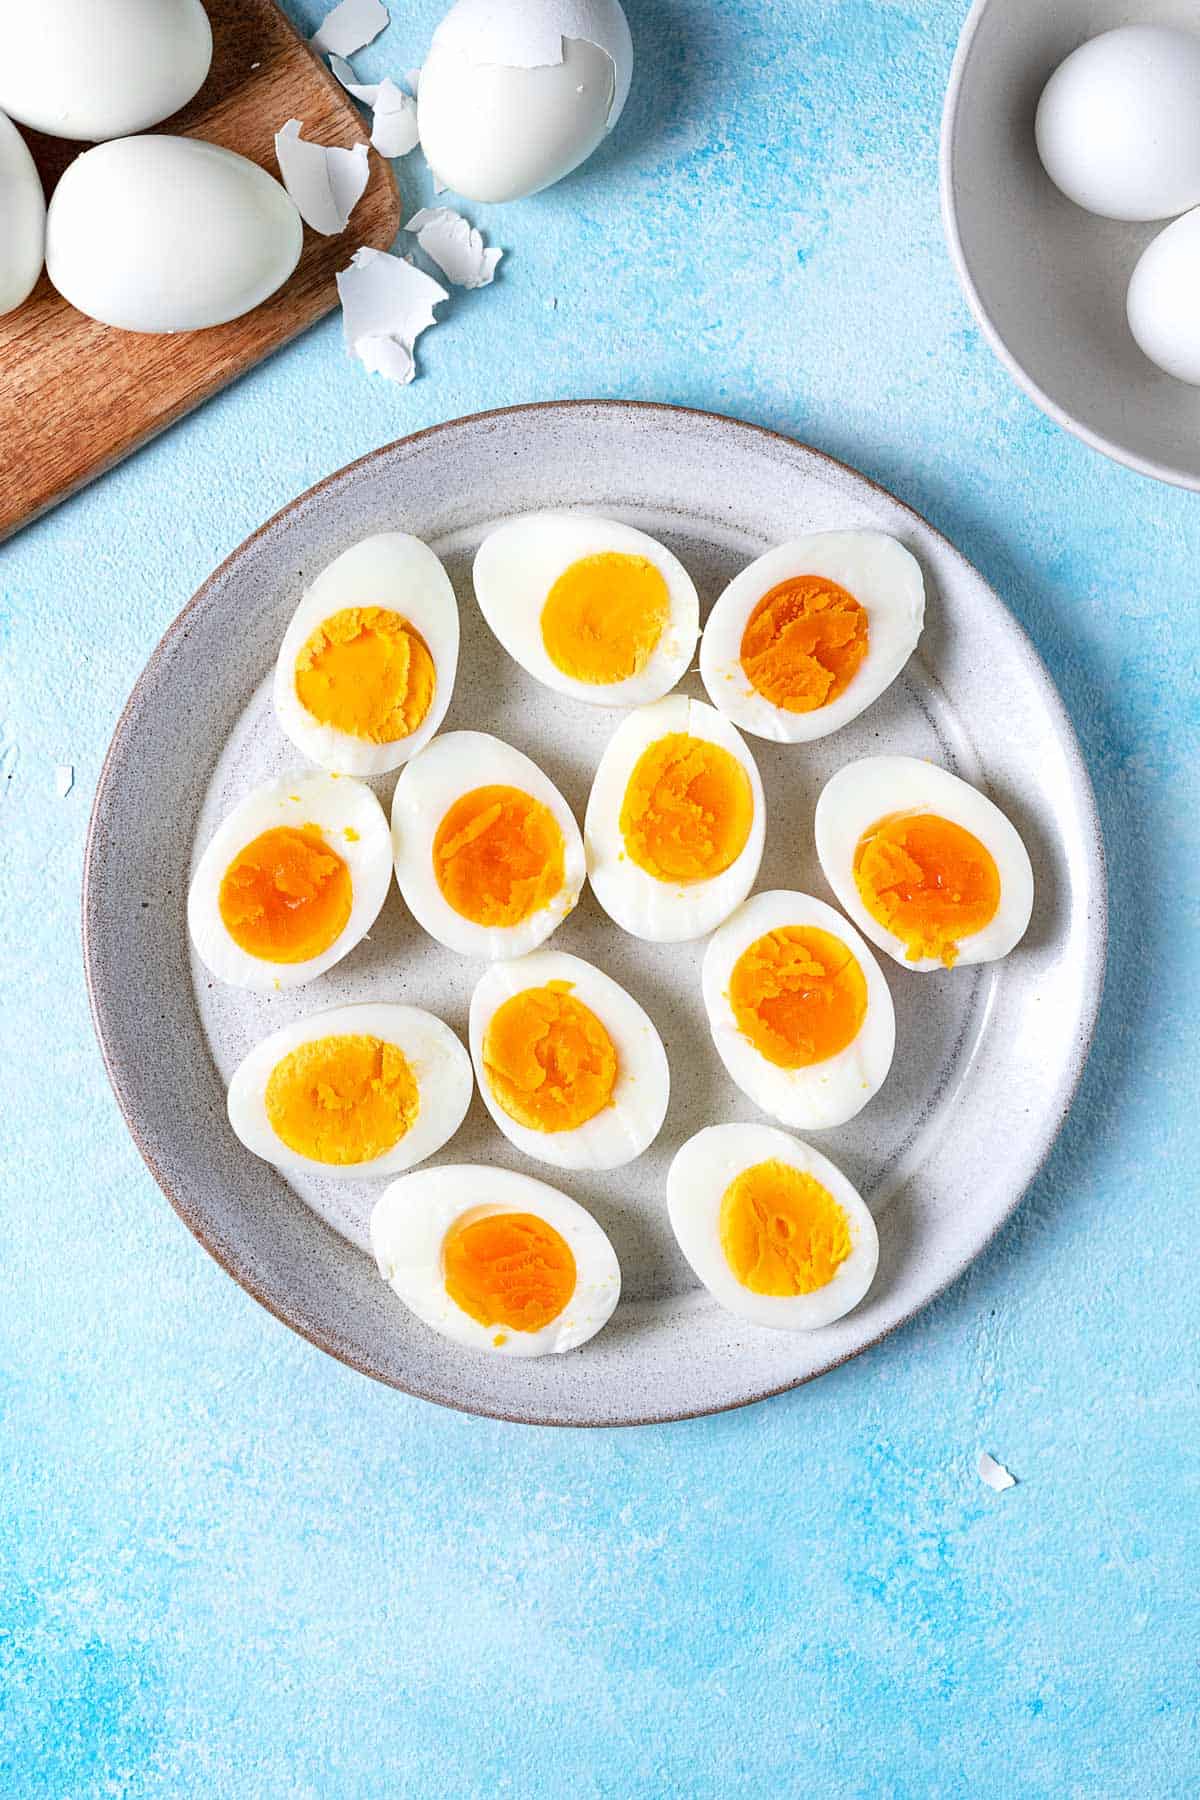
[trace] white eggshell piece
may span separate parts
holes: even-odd
[[[302,122],[292,118],[275,135],[276,156],[283,185],[307,224],[322,235],[334,236],[345,230],[351,214],[365,190],[370,175],[367,146],[361,143],[351,147],[327,146],[302,137]]]
[[[0,112],[0,316],[13,310],[27,298],[41,274],[44,258],[46,208],[41,180],[24,139],[7,117]]]

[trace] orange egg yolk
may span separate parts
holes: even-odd
[[[220,916],[233,941],[251,956],[274,963],[299,964],[320,956],[336,942],[351,916],[353,887],[349,868],[315,824],[271,828],[247,844],[225,870],[218,896]]]
[[[739,1030],[768,1062],[786,1069],[805,1068],[836,1056],[857,1038],[867,1011],[867,982],[857,958],[839,938],[817,927],[791,926],[774,929],[757,940],[740,955],[730,976],[729,997]]]
[[[558,578],[548,596],[541,615],[542,638],[547,655],[559,671],[579,682],[595,685],[617,684],[641,672],[658,645],[669,616],[670,601],[667,583],[658,568],[643,556],[606,552],[577,560]]]
[[[640,868],[661,881],[689,883],[713,879],[732,865],[747,845],[753,821],[755,800],[748,775],[736,758],[722,746],[684,733],[671,733],[649,746],[640,757],[627,785],[620,816],[620,827],[627,853]]]
[[[720,1243],[728,1265],[740,1284],[757,1294],[787,1299],[826,1287],[852,1251],[849,1217],[827,1189],[814,1177],[774,1158],[747,1168],[738,1175],[723,1194],[719,1216]]]
[[[460,796],[442,818],[433,843],[433,869],[444,899],[461,916],[484,927],[514,927],[550,904],[562,890],[565,876],[565,846],[562,830],[548,807],[528,794],[511,786],[484,786]]]
[[[741,667],[754,690],[779,709],[794,713],[806,713],[826,706],[846,690],[867,654],[869,642],[868,615],[864,607],[841,585],[820,576],[806,575],[787,580],[769,591],[754,608],[745,627],[740,650]]]
[[[307,640],[295,664],[295,689],[300,702],[316,721],[350,737],[374,744],[392,743],[411,735],[422,724],[433,702],[436,684],[435,665],[422,634],[398,613],[381,607],[348,607],[325,619]]]
[[[529,988],[505,1001],[492,1016],[483,1039],[483,1059],[492,1093],[505,1113],[525,1128],[549,1134],[577,1129],[610,1105],[618,1073],[618,1055],[608,1031],[593,1011],[572,995],[569,983],[555,981],[539,988]]]
[[[448,1296],[466,1313],[487,1328],[501,1326],[518,1332],[535,1333],[560,1316],[575,1293],[576,1265],[572,1250],[560,1233],[539,1216],[522,1213],[467,1214],[449,1230],[443,1244],[443,1278]]]
[[[998,868],[987,847],[963,826],[934,814],[904,813],[881,819],[858,841],[852,870],[861,899],[871,916],[904,944],[908,960],[936,959],[951,968],[958,957],[961,941],[983,930],[994,917],[1000,904],[1001,886]]]
[[[301,1045],[274,1065],[264,1094],[267,1117],[276,1135],[292,1151],[324,1164],[343,1166],[365,1163],[392,1150],[411,1129],[419,1113],[419,1089],[410,1064],[396,1046],[369,1034],[324,1037]]]

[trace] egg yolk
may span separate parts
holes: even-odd
[[[300,702],[316,721],[348,736],[373,744],[393,743],[412,734],[422,724],[433,702],[436,684],[434,662],[426,642],[416,628],[396,612],[375,606],[345,608],[328,617],[308,638],[295,664],[295,689]]]
[[[476,788],[458,798],[442,818],[433,842],[433,869],[443,897],[460,916],[484,927],[514,927],[551,903],[563,888],[565,846],[562,830],[548,807],[520,789],[497,785]]]
[[[486,1328],[501,1326],[519,1332],[536,1333],[561,1315],[575,1293],[576,1265],[572,1250],[560,1233],[539,1216],[525,1213],[491,1213],[466,1215],[449,1230],[443,1244],[443,1278],[448,1296],[466,1313]]]
[[[278,964],[299,964],[320,956],[334,944],[351,917],[353,886],[349,868],[315,824],[270,828],[245,846],[227,868],[221,882],[218,901],[221,918],[232,939],[250,956]]]
[[[595,686],[623,682],[641,671],[660,642],[669,614],[670,602],[667,584],[659,569],[643,556],[606,552],[577,560],[557,579],[548,596],[541,615],[541,632],[546,653],[559,671],[577,681]]]
[[[746,624],[739,653],[742,668],[753,689],[778,708],[791,713],[805,713],[822,708],[843,694],[866,657],[869,645],[868,612],[854,597],[837,583],[820,576],[806,575],[787,580],[769,591],[753,609]]]
[[[620,816],[620,828],[628,855],[643,870],[659,880],[688,883],[710,880],[729,868],[743,851],[749,838],[754,816],[754,798],[750,780],[737,758],[720,745],[683,733],[673,733],[650,745],[640,756],[627,786]]]
[[[493,1096],[506,1114],[527,1129],[550,1134],[577,1129],[610,1105],[618,1073],[617,1051],[607,1030],[595,1013],[572,995],[569,983],[556,981],[539,988],[529,988],[505,1001],[492,1016],[484,1037],[483,1058]]]
[[[998,868],[987,847],[963,826],[934,814],[902,813],[881,819],[858,841],[852,869],[860,897],[869,914],[905,945],[907,960],[939,959],[949,969],[957,960],[961,940],[982,931],[994,917],[1000,904],[1001,886]]]
[[[755,1294],[784,1298],[807,1294],[827,1286],[853,1249],[847,1213],[814,1176],[774,1158],[744,1169],[723,1193],[719,1216],[720,1243],[728,1265],[739,1282]]]
[[[410,1064],[397,1046],[370,1035],[327,1036],[301,1045],[274,1065],[264,1094],[267,1118],[276,1135],[291,1151],[324,1164],[343,1166],[365,1163],[392,1150],[411,1129],[419,1113],[419,1089]]]
[[[775,929],[756,940],[739,957],[730,976],[729,997],[739,1030],[768,1062],[786,1069],[805,1068],[837,1056],[857,1037],[867,1011],[867,982],[857,958],[837,936],[818,928],[791,926]]]

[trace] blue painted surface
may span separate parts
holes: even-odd
[[[0,1395],[5,1469],[0,1526],[0,1792],[16,1796],[358,1797],[571,1796],[1175,1796],[1197,1791],[1197,1237],[1197,582],[1200,500],[1121,471],[1058,432],[1008,383],[968,319],[940,241],[936,194],[936,124],[963,0],[628,0],[641,60],[629,114],[613,141],[580,176],[535,202],[475,214],[510,253],[495,289],[459,298],[420,348],[422,379],[399,391],[346,365],[336,321],[324,325],[0,553],[0,914],[5,1090],[0,1117]],[[537,1433],[456,1417],[382,1391],[319,1355],[260,1312],[199,1250],[162,1200],[123,1130],[92,1043],[77,949],[77,893],[87,809],[113,720],[156,638],[211,566],[293,494],[354,456],[415,427],[490,405],[570,394],[647,396],[715,408],[783,428],[856,463],[926,513],[984,569],[1032,633],[1070,704],[1095,779],[1108,837],[1114,900],[1112,970],[1096,1053],[1061,1145],[1012,1223],[968,1277],[893,1340],[805,1391],[734,1415],[640,1433]],[[358,65],[368,77],[419,61],[440,0],[419,0]],[[973,1473],[983,1445],[1013,1466],[1021,1485],[997,1497]],[[55,798],[57,762],[76,765],[74,792]],[[311,27],[321,0],[294,0],[293,15]]]

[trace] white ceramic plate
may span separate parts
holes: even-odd
[[[191,1229],[235,1278],[284,1321],[335,1356],[406,1391],[467,1410],[531,1422],[605,1424],[673,1419],[738,1405],[796,1385],[845,1360],[908,1318],[967,1266],[1014,1207],[1058,1132],[1086,1057],[1101,987],[1106,932],[1102,851],[1091,791],[1065,711],[1028,641],[978,574],[920,518],[855,472],[774,434],[710,415],[612,401],[522,408],[451,423],[383,449],[312,490],[257,533],[216,572],[164,638],[136,687],[114,737],[95,803],[84,886],[85,953],[96,1025],[117,1096],[148,1164]],[[665,1170],[679,1142],[704,1123],[760,1117],[726,1077],[706,1033],[698,974],[703,945],[646,946],[620,933],[588,895],[552,943],[602,963],[639,998],[661,1030],[676,1076],[668,1123],[653,1150],[620,1172],[560,1181],[602,1221],[622,1261],[625,1294],[611,1327],[579,1352],[531,1361],[490,1358],[448,1344],[411,1317],[382,1283],[366,1250],[366,1221],[379,1184],[285,1179],[242,1149],[224,1121],[224,1082],[250,1043],[303,1012],[376,996],[429,1006],[465,1036],[469,996],[480,967],[444,951],[421,933],[394,894],[366,946],[299,994],[249,995],[213,985],[188,949],[183,911],[190,867],[220,816],[250,787],[296,762],[270,712],[270,676],[278,641],[304,586],[335,555],[369,532],[398,527],[421,535],[446,561],[461,598],[464,655],[447,726],[491,730],[536,756],[581,817],[593,769],[617,716],[549,693],[526,676],[493,641],[470,594],[470,556],[492,522],[527,509],[572,505],[607,511],[661,537],[695,575],[706,608],[737,569],[775,542],[811,530],[863,525],[896,533],[922,561],[931,596],[920,654],[888,695],[845,730],[808,748],[752,744],[767,789],[768,837],[760,887],[796,886],[829,898],[813,853],[812,810],[823,780],[847,759],[882,749],[927,755],[986,785],[1019,827],[1034,860],[1038,900],[1027,941],[1004,965],[923,977],[888,968],[897,1011],[898,1055],[885,1089],[856,1121],[813,1138],[859,1184],[881,1227],[881,1270],[868,1300],[836,1326],[807,1336],[755,1329],[719,1310],[697,1286],[672,1240],[664,1202]],[[465,1127],[436,1161],[482,1160],[546,1175],[505,1143],[476,1095]]]

